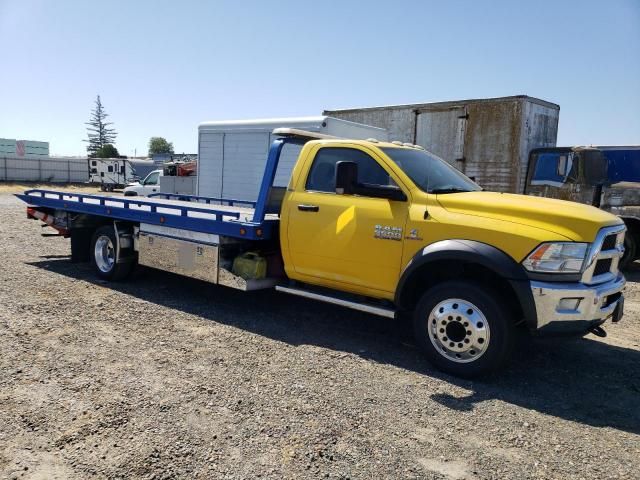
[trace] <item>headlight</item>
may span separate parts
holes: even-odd
[[[588,243],[564,242],[558,242],[556,243],[544,243],[537,247],[522,263],[526,269],[533,272],[548,273],[577,273],[581,272],[587,251],[588,247]]]

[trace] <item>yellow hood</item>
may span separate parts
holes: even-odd
[[[463,193],[443,194],[437,195],[437,200],[443,208],[451,212],[507,221],[539,228],[561,235],[571,240],[589,242],[594,240],[597,232],[604,227],[624,223],[619,218],[595,207],[567,201],[531,196],[490,192],[467,192]]]

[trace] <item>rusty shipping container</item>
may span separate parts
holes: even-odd
[[[522,193],[527,175],[528,154],[533,148],[556,146],[560,106],[534,97],[522,96],[480,99],[336,110],[326,110],[323,115],[388,129],[390,139],[417,144],[438,155],[472,178],[487,190]]]

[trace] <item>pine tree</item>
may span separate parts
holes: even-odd
[[[86,123],[87,127],[88,142],[87,151],[90,157],[95,157],[98,151],[105,145],[115,143],[117,132],[109,126],[114,124],[111,122],[105,122],[108,115],[104,110],[99,94],[96,99],[94,110],[91,113],[90,121]]]

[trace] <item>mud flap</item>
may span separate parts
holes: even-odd
[[[620,321],[621,320],[623,316],[624,306],[624,297],[621,297],[618,301],[618,302],[612,316],[612,323],[616,323]]]

